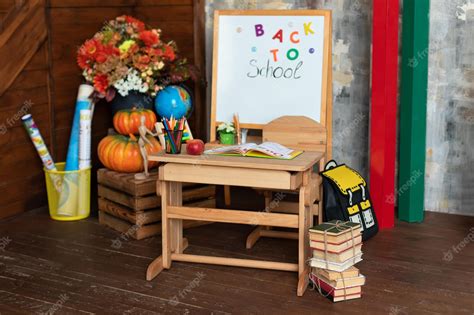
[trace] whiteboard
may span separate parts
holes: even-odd
[[[241,124],[263,125],[283,115],[304,115],[318,122],[322,121],[327,93],[328,42],[330,38],[330,11],[312,10],[296,11],[286,10],[284,11],[215,11],[214,38],[213,80],[211,130],[215,129],[216,122],[231,122],[234,114],[238,112]]]

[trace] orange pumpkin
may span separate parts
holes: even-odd
[[[119,133],[123,135],[138,134],[138,129],[141,124],[141,117],[144,116],[145,118],[145,126],[150,130],[154,130],[154,126],[157,120],[155,114],[152,110],[146,109],[141,109],[134,108],[130,109],[124,109],[119,111],[114,115],[113,119],[113,123],[115,130]]]
[[[144,169],[143,159],[140,152],[138,141],[135,136],[130,135],[130,137],[121,135],[108,135],[100,141],[98,148],[98,156],[103,165],[109,169],[119,172],[130,173],[135,173],[143,171]],[[161,146],[159,142],[155,137],[147,136],[152,145],[146,143],[145,146],[148,154],[155,153],[161,151]],[[149,161],[148,166],[149,170],[157,166],[159,163]]]

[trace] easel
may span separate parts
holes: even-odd
[[[332,26],[331,12],[326,10],[225,10],[219,11],[215,11],[213,59],[211,103],[210,132],[210,142],[215,143],[217,139],[216,130],[217,126],[225,121],[220,121],[217,114],[218,100],[218,92],[219,44],[219,21],[220,17],[238,16],[252,17],[250,16],[288,16],[303,17],[308,16],[308,18],[316,16],[324,19],[324,33],[322,33],[324,47],[321,48],[322,63],[321,76],[320,82],[321,86],[320,100],[316,99],[313,106],[320,106],[319,111],[319,120],[303,112],[296,114],[286,112],[287,108],[298,107],[298,104],[285,104],[284,108],[285,112],[278,116],[291,115],[304,115],[317,121],[327,129],[327,155],[331,157],[332,117]],[[262,130],[269,122],[277,117],[267,120],[263,123],[257,123],[250,121],[245,121],[237,104],[237,108],[231,110],[241,116],[240,127],[248,129]],[[255,104],[255,107],[249,108],[253,112],[262,104]],[[305,99],[305,104],[313,102],[309,99]],[[230,116],[228,121],[232,121]]]
[[[217,95],[218,65],[218,47],[219,29],[217,26],[220,16],[245,15],[249,16],[256,15],[292,15],[303,16],[320,15],[325,17],[324,34],[324,45],[321,101],[319,125],[326,129],[325,135],[325,139],[321,139],[319,146],[309,146],[305,145],[301,146],[294,142],[280,142],[282,144],[286,145],[291,148],[305,150],[320,150],[324,147],[325,157],[322,168],[325,162],[331,159],[332,155],[332,53],[332,28],[331,15],[329,11],[307,10],[248,10],[244,11],[240,10],[224,10],[215,12],[214,31],[214,35],[212,85],[212,97],[210,127],[210,144],[218,144],[216,133],[216,128],[223,121],[218,121],[216,116],[217,108]],[[240,127],[249,129],[260,130],[264,130],[267,125],[263,124],[250,123],[244,121],[240,123]],[[224,186],[224,198],[226,207],[230,207],[231,203],[231,192],[229,186]],[[272,141],[279,142],[271,133],[267,137],[267,141]],[[261,139],[254,138],[255,142],[261,142]],[[266,131],[271,132],[268,126]],[[319,136],[324,132],[318,132]],[[239,112],[237,107],[235,112]],[[311,123],[308,125],[314,127]],[[299,132],[294,135],[298,136]]]

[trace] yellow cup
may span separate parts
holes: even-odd
[[[83,219],[88,217],[90,213],[90,201],[91,179],[91,168],[75,171],[64,171],[65,163],[56,163],[56,171],[44,169],[47,189],[48,201],[50,215],[52,219],[62,221],[73,221]]]

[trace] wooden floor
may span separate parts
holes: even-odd
[[[301,299],[296,296],[296,277],[294,273],[182,263],[173,263],[172,269],[164,272],[151,282],[144,281],[146,267],[161,251],[160,238],[152,238],[141,241],[120,239],[120,234],[99,225],[96,218],[74,223],[64,223],[51,221],[46,213],[36,211],[8,220],[0,221],[0,314],[24,314],[31,313],[64,314],[96,313],[101,314],[147,314],[164,313],[219,314],[223,313],[258,314],[352,314],[474,314],[474,245],[469,239],[474,240],[474,218],[450,215],[427,213],[424,224],[410,224],[398,222],[395,229],[384,231],[363,245],[364,259],[358,266],[367,278],[362,299],[334,304],[309,289]],[[187,252],[237,257],[251,257],[294,262],[297,253],[295,240],[262,239],[252,250],[245,250],[244,239],[252,227],[222,224],[215,224],[186,230],[185,234],[190,243]]]

